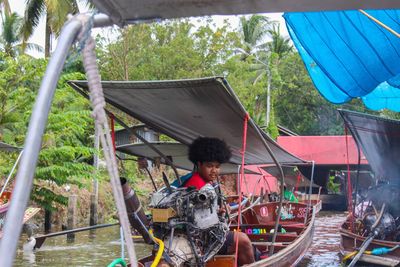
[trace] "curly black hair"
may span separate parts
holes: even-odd
[[[189,159],[192,163],[197,164],[197,162],[211,162],[215,161],[220,163],[224,163],[228,162],[231,156],[231,152],[228,146],[224,141],[217,138],[205,137],[200,137],[195,139],[189,147]]]

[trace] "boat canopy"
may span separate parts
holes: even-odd
[[[387,108],[400,112],[400,75],[400,63],[400,39],[396,34],[400,33],[400,10],[376,10],[354,11],[315,12],[295,13],[285,13],[284,16],[289,33],[315,85],[323,97],[332,103],[341,104],[354,98],[361,97],[368,108],[375,110]],[[383,24],[378,24],[374,19]],[[384,27],[389,27],[393,32]]]
[[[310,185],[312,185],[312,187],[319,187],[317,184],[313,183],[311,184],[311,181],[306,177],[302,175],[300,171],[296,170],[296,166],[282,166],[283,171],[285,176],[285,184],[288,186],[297,188],[302,187],[310,187]],[[277,167],[275,166],[263,166],[265,167],[260,167],[275,177],[279,177],[279,171]]]
[[[208,78],[185,80],[136,82],[132,81],[103,81],[102,85],[106,102],[149,126],[153,129],[168,136],[185,145],[190,145],[197,137],[214,137],[222,139],[229,145],[232,151],[231,163],[241,165],[241,155],[244,120],[247,114],[226,80],[221,77]],[[247,145],[245,157],[245,165],[268,164],[274,163],[264,144],[265,140],[278,160],[282,164],[305,164],[303,160],[291,154],[282,148],[264,132],[259,129],[255,124],[249,122],[247,132]],[[88,98],[88,81],[70,81],[69,84]]]
[[[381,179],[394,181],[398,184],[400,181],[400,121],[387,119],[371,115],[344,110],[339,110],[339,111],[351,133],[363,152],[369,163],[376,179]]]
[[[22,150],[22,148],[18,147],[2,142],[0,142],[0,151],[13,152],[17,152]]]
[[[189,171],[193,171],[193,164],[188,158],[188,148],[186,145],[176,142],[166,142],[161,141],[157,142],[151,142],[151,145],[155,147],[170,159],[173,163],[175,167],[185,170]],[[164,159],[151,148],[147,144],[141,143],[132,143],[130,144],[125,144],[117,146],[116,149],[118,151],[126,154],[145,158],[154,162],[158,161],[163,164],[167,164]],[[221,174],[237,174],[239,170],[237,165],[229,163],[221,164]],[[245,168],[245,172],[249,174],[259,174],[259,173],[246,169]]]
[[[364,9],[391,9],[400,7],[400,3],[396,0],[366,0],[362,1],[356,0],[257,0],[249,0],[245,1],[241,0],[149,0],[145,1],[133,0],[90,0],[100,12],[104,13],[111,17],[114,23],[121,26],[127,24],[136,23],[145,20],[152,20],[198,16],[219,15],[227,15],[246,14],[276,12],[310,11],[331,10],[353,10],[361,8]]]

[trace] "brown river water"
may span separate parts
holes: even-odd
[[[34,252],[24,251],[23,244],[26,240],[26,236],[21,237],[20,244],[14,266],[66,266],[70,267],[75,266],[107,266],[114,259],[121,257],[121,245],[119,231],[117,225],[112,227],[95,230],[91,234],[89,231],[85,232],[77,233],[74,242],[67,242],[66,237],[62,236],[48,238],[40,249]],[[345,213],[326,212],[322,211],[317,216],[313,242],[312,245],[299,266],[304,267],[315,266],[341,266],[338,249],[340,239],[338,228],[345,218]],[[137,256],[140,257],[149,253],[149,247],[143,244],[135,244]]]

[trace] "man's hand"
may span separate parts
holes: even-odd
[[[225,203],[223,203],[218,212],[219,215],[222,216],[229,216],[229,215],[231,211],[231,210],[230,206]]]

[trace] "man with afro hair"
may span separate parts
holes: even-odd
[[[231,156],[231,152],[228,146],[224,141],[217,138],[205,137],[198,137],[189,147],[189,159],[194,165],[193,172],[181,177],[181,185],[176,180],[172,185],[180,187],[194,187],[199,190],[208,183],[211,183],[217,180],[220,172],[220,164],[229,162]],[[245,233],[229,231],[224,244],[218,254],[229,255],[235,253],[236,245],[236,239],[238,238],[240,254],[238,252],[238,265],[242,265],[251,263],[255,261],[253,247],[249,238]],[[225,210],[221,209],[223,213]]]

